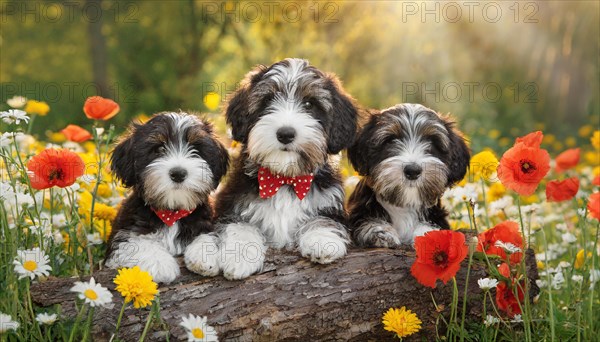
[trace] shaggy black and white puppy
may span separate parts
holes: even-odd
[[[231,279],[245,278],[261,269],[267,246],[275,248],[297,248],[302,255],[317,263],[330,263],[344,256],[350,240],[345,223],[344,194],[340,175],[336,167],[336,155],[353,141],[356,133],[358,113],[351,98],[343,90],[335,76],[323,72],[301,59],[286,59],[268,67],[260,66],[250,72],[228,102],[226,118],[232,129],[233,138],[242,144],[242,150],[224,187],[217,195],[215,207],[219,225],[219,237],[200,236],[185,253],[186,264],[190,270],[205,275],[216,275],[221,268],[225,277]],[[213,258],[199,258],[208,251],[213,252]]]
[[[350,223],[355,241],[362,246],[387,247],[395,247],[403,243],[413,243],[416,236],[420,236],[433,229],[449,229],[446,210],[440,204],[440,199],[445,190],[464,177],[470,160],[470,152],[460,132],[458,132],[449,118],[438,115],[435,111],[418,104],[401,104],[373,114],[368,123],[364,126],[354,144],[349,150],[349,158],[354,167],[363,177],[350,197],[348,206]]]
[[[156,282],[172,282],[179,274],[179,267],[174,256],[183,253],[187,245],[200,234],[212,232],[213,213],[209,200],[209,193],[215,188],[226,171],[229,160],[227,151],[215,137],[211,125],[195,116],[182,113],[160,113],[144,124],[133,124],[127,136],[115,147],[112,157],[112,170],[125,186],[133,188],[132,194],[123,202],[114,222],[104,265],[111,268],[139,266],[150,273]]]

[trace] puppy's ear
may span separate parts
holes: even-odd
[[[111,169],[118,179],[120,179],[126,187],[130,187],[135,184],[134,151],[134,136],[135,132],[140,125],[135,123],[130,126],[129,131],[120,141],[114,149],[111,158]]]
[[[357,125],[359,114],[357,109],[354,104],[354,100],[343,90],[340,83],[334,75],[328,75],[328,79],[327,87],[332,96],[332,108],[330,114],[330,126],[328,132],[328,154],[336,154],[353,143],[356,137]]]
[[[369,171],[369,162],[368,162],[372,147],[374,147],[372,142],[373,132],[376,126],[376,117],[370,113],[371,117],[368,123],[361,129],[352,145],[348,148],[348,157],[355,170],[362,175],[367,175]]]
[[[446,128],[449,133],[449,145],[448,164],[449,170],[447,187],[449,187],[463,179],[469,166],[470,158],[471,157],[470,150],[466,143],[462,133],[455,128],[455,123],[448,118],[443,118]]]
[[[227,122],[232,128],[232,136],[234,140],[246,144],[250,128],[251,114],[251,87],[260,80],[267,68],[263,65],[259,65],[245,76],[239,87],[228,99],[225,113]]]
[[[201,140],[202,150],[200,153],[202,157],[209,165],[213,175],[214,185],[215,189],[218,185],[222,177],[226,174],[229,164],[229,155],[227,150],[214,134],[213,131],[213,126],[208,122],[203,120],[202,128],[206,134],[203,134]]]

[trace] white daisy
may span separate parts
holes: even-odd
[[[568,244],[573,243],[577,241],[577,238],[572,234],[568,232],[561,235],[563,242]]]
[[[58,316],[57,315],[56,313],[52,314],[44,313],[40,313],[36,315],[36,321],[41,324],[50,325],[51,325],[56,321]]]
[[[0,117],[5,123],[10,124],[15,123],[18,125],[22,120],[26,123],[30,122],[29,121],[29,117],[28,117],[26,112],[22,110],[16,109],[11,109],[9,110],[4,112],[0,112]]]
[[[515,245],[511,243],[507,242],[506,243],[500,240],[498,240],[497,242],[496,240],[495,246],[503,249],[507,253],[508,253],[512,254],[523,251],[521,249]]]
[[[6,103],[11,107],[14,108],[20,108],[24,107],[28,99],[22,96],[13,96],[12,98],[8,99]]]
[[[490,211],[494,214],[496,214],[503,211],[509,207],[513,205],[513,201],[512,197],[507,196],[499,199],[490,203],[489,205]]]
[[[113,295],[107,288],[103,287],[98,283],[96,283],[94,278],[92,277],[89,282],[75,282],[73,287],[69,290],[78,293],[78,297],[83,300],[88,304],[93,307],[99,306],[108,307],[112,304],[112,299]]]
[[[560,289],[565,281],[564,275],[563,275],[562,271],[559,271],[552,277],[551,286],[556,290]]]
[[[547,282],[546,281],[541,279],[537,279],[536,281],[536,285],[541,289],[546,288],[547,284]]]
[[[0,312],[0,334],[4,333],[10,330],[14,330],[18,329],[19,325],[19,323],[15,321],[12,320],[11,316]]]
[[[47,255],[37,247],[29,250],[18,250],[14,261],[13,262],[14,266],[14,271],[19,274],[19,279],[21,279],[29,276],[32,281],[37,276],[48,276],[52,268],[48,265],[49,259]]]
[[[597,282],[600,280],[600,270],[590,269],[589,279],[592,284],[592,286]]]
[[[488,314],[485,320],[484,319],[484,324],[487,328],[488,327],[492,325],[496,324],[500,322],[500,319],[491,315]]]
[[[207,317],[196,316],[191,314],[187,317],[182,317],[182,321],[180,325],[185,328],[188,337],[188,341],[217,342],[218,338],[217,334],[214,328],[207,324]]]
[[[96,233],[86,235],[87,240],[90,245],[99,245],[103,243],[103,241],[98,232],[94,232]]]
[[[478,279],[478,284],[481,289],[485,291],[485,290],[489,290],[496,287],[498,284],[498,280],[491,278],[480,278],[482,279]]]
[[[519,323],[523,322],[522,317],[522,315],[520,314],[516,314],[511,320],[511,322],[515,323]]]
[[[571,279],[576,283],[581,284],[583,281],[583,276],[579,275],[572,275]]]

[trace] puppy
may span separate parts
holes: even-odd
[[[470,160],[470,152],[460,132],[456,130],[449,118],[440,116],[434,111],[418,104],[401,104],[374,114],[360,132],[356,141],[349,150],[349,157],[353,166],[363,177],[356,187],[349,200],[348,206],[350,223],[355,241],[361,246],[384,247],[396,247],[402,243],[413,243],[416,236],[420,236],[433,229],[448,229],[447,212],[440,203],[440,199],[445,190],[464,177]]]
[[[227,169],[229,159],[227,151],[215,137],[211,125],[195,116],[182,113],[160,113],[144,124],[132,124],[128,135],[114,148],[111,169],[126,187],[132,187],[132,193],[123,203],[114,222],[104,265],[110,268],[139,266],[150,273],[156,282],[172,282],[179,274],[179,267],[174,256],[182,254],[189,243],[200,234],[212,232],[212,211],[209,201],[209,194],[218,184]]]
[[[189,270],[205,275],[216,275],[215,268],[220,268],[227,279],[245,278],[261,269],[267,246],[275,248],[298,248],[301,255],[317,263],[330,263],[345,255],[349,237],[345,223],[344,194],[340,175],[335,165],[335,155],[351,144],[356,134],[358,113],[350,96],[345,93],[335,76],[324,73],[302,59],[286,59],[268,67],[260,66],[246,75],[240,87],[229,100],[226,110],[226,120],[231,125],[233,138],[242,144],[242,149],[222,190],[217,194],[216,205],[220,237],[201,236],[186,250],[185,259]],[[199,258],[211,251],[212,258]]]

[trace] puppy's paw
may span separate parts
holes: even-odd
[[[221,267],[224,277],[231,280],[243,279],[261,270],[263,265],[266,251],[266,247],[262,235],[252,225],[238,224],[230,224],[225,229],[222,235],[220,249],[221,261]]]
[[[218,239],[215,235],[204,234],[197,237],[186,249],[184,256],[184,260],[187,268],[193,272],[205,276],[216,276],[220,270],[220,261],[219,263],[220,256],[218,243]]]
[[[313,263],[328,264],[346,255],[347,249],[348,239],[344,236],[343,232],[333,228],[316,228],[308,231],[300,236],[298,243],[299,250],[303,257],[309,258]]]
[[[366,238],[368,239],[367,244],[369,246],[384,248],[395,248],[400,247],[401,241],[398,235],[393,227],[389,225],[381,225],[371,230],[370,235]]]
[[[170,283],[176,279],[180,274],[180,269],[178,264],[174,257],[165,252],[158,252],[154,257],[150,257],[140,260],[139,267],[143,270],[147,271],[152,277],[155,282],[160,283]]]

